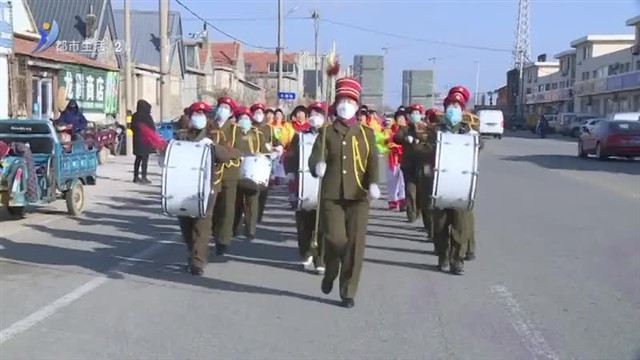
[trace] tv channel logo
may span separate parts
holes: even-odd
[[[52,22],[44,22],[39,29],[40,39],[37,44],[32,51],[32,53],[37,53],[42,52],[46,50],[52,46],[57,41],[59,34],[59,28],[57,23],[54,19]]]

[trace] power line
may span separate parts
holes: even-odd
[[[204,18],[200,16],[179,0],[175,0],[178,5],[179,5],[194,16],[202,21],[207,25],[223,35],[248,47],[259,49],[274,50],[276,47],[269,47],[257,45],[247,42],[236,37],[224,31],[212,24]]]
[[[498,52],[512,52],[508,49],[463,44],[444,41],[418,38],[411,37],[372,29],[328,19],[326,18],[321,18],[318,20],[331,24],[345,27],[380,35],[419,42],[442,45],[451,47],[471,49]]]
[[[230,22],[244,22],[267,21],[277,21],[277,17],[256,17],[252,18],[203,18],[207,21]],[[308,20],[311,18],[307,16],[305,17],[286,17],[282,20]],[[204,19],[199,17],[193,18],[185,18],[181,21],[201,21]]]

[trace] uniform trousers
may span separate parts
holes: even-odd
[[[386,176],[388,197],[389,205],[400,205],[399,202],[405,198],[405,186],[403,174],[401,170],[399,165],[392,166],[394,167],[387,166],[387,172]]]
[[[222,186],[215,204],[214,211],[214,218],[217,220],[213,222],[212,230],[213,234],[216,239],[216,244],[226,245],[226,246],[230,245],[233,232],[233,226],[235,213],[235,209],[237,185],[237,181],[223,181]]]
[[[470,234],[468,225],[468,218],[472,215],[471,211],[455,209],[441,209],[433,208],[431,211],[431,226],[433,233],[431,234],[433,239],[435,250],[438,256],[440,264],[448,262],[453,266],[463,266],[463,262],[469,245]]]
[[[421,202],[422,190],[420,186],[420,179],[416,169],[402,169],[403,174],[405,187],[405,200],[407,216],[408,220],[411,222],[415,221],[417,217],[421,210]]]
[[[300,257],[305,261],[309,256],[313,257],[315,267],[324,266],[323,251],[322,247],[324,242],[321,223],[319,226],[317,239],[318,247],[314,249],[311,246],[315,230],[316,210],[299,210],[295,212],[296,219],[296,223],[298,246]]]
[[[187,246],[190,264],[197,267],[202,268],[206,265],[209,251],[209,242],[211,235],[213,216],[213,210],[215,205],[216,195],[211,195],[208,204],[205,217],[201,218],[182,217],[178,217],[179,226],[183,240]]]
[[[354,298],[356,294],[363,262],[369,213],[369,202],[365,200],[326,200],[322,199],[321,216],[323,228],[326,237],[325,262],[325,279],[333,281],[339,276],[341,298]]]
[[[237,233],[241,219],[244,218],[245,232],[246,235],[255,237],[257,223],[259,203],[259,191],[254,189],[246,189],[238,185],[236,195],[235,208],[233,224],[233,233]]]

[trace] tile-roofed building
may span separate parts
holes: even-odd
[[[257,74],[277,73],[277,64],[278,60],[276,54],[272,52],[258,51],[253,52],[244,52],[245,67],[246,73]],[[289,74],[297,72],[297,53],[283,53],[283,68],[285,73]]]
[[[246,79],[264,88],[266,92],[266,101],[271,106],[276,106],[278,102],[277,86],[278,78],[278,61],[277,56],[274,52],[256,51],[244,52],[244,66]],[[303,94],[303,80],[298,61],[298,54],[294,53],[283,53],[283,81],[281,91],[295,93],[296,95],[296,103],[302,100]],[[283,107],[288,109],[288,106]]]
[[[159,98],[160,90],[160,48],[159,25],[159,11],[131,10],[131,42],[130,46],[132,59],[136,77],[134,83],[134,99],[144,99],[152,105],[152,116],[157,121],[168,121],[181,114],[184,107],[182,95],[186,70],[183,41],[181,17],[180,13],[176,11],[169,11],[168,26],[169,31],[168,40],[169,44],[170,82],[170,92],[168,108],[169,119],[159,119],[160,113]],[[114,11],[114,19],[118,30],[124,30],[124,11],[119,9]],[[125,31],[120,31],[116,34],[118,39],[123,40]]]
[[[73,42],[81,42],[93,35],[95,40],[105,41],[106,49],[111,51],[84,53],[80,56],[97,58],[112,65],[119,66],[123,64],[123,57],[114,50],[118,47],[111,42],[116,38],[116,25],[114,21],[111,0],[25,0],[38,29],[45,22],[57,21],[59,29],[58,41]],[[95,30],[92,35],[87,28],[87,18],[90,13],[96,16]]]

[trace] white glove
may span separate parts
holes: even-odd
[[[424,175],[426,175],[428,176],[432,174],[432,168],[431,166],[427,164],[428,165],[424,165],[423,170]]]
[[[213,141],[209,138],[206,137],[204,138],[197,143],[208,145],[214,144],[213,143]]]
[[[295,181],[295,173],[288,173],[286,176],[287,180],[293,181],[294,179]]]
[[[282,155],[284,151],[283,146],[279,145],[275,147],[275,151],[280,155]]]
[[[413,143],[414,139],[412,136],[408,136],[407,135],[406,140],[408,143]]]
[[[380,190],[377,184],[370,184],[369,188],[368,195],[369,200],[375,200],[379,199],[381,195]]]
[[[267,152],[272,152],[273,148],[273,147],[270,143],[266,143],[265,146],[267,150]]]
[[[317,163],[315,168],[315,172],[318,177],[322,177],[325,175],[326,169],[326,163],[324,162],[321,162]]]

